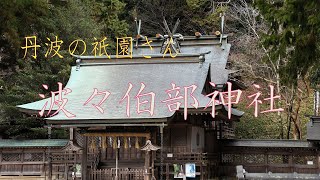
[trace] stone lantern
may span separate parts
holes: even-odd
[[[145,156],[145,173],[144,180],[151,180],[155,179],[154,174],[154,162],[152,157],[153,153],[154,152],[160,149],[160,147],[152,144],[150,140],[147,140],[145,145],[140,149],[143,151],[145,151],[146,155]],[[151,174],[150,169],[152,169],[152,173]],[[150,164],[152,158],[152,162],[150,166]],[[151,153],[151,157],[150,155]]]

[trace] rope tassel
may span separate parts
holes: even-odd
[[[127,149],[128,149],[128,140],[125,136],[124,138],[124,148]]]
[[[117,138],[115,136],[113,139],[113,143],[112,143],[113,145],[113,149],[116,149],[117,147]]]
[[[135,143],[135,147],[136,149],[140,149],[138,137],[134,138],[136,139]]]

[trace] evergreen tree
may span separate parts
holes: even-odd
[[[92,47],[91,43],[95,41],[94,38],[99,39],[105,36],[123,34],[125,33],[127,25],[125,22],[117,23],[112,23],[118,19],[114,19],[121,10],[117,11],[112,11],[109,4],[105,1],[98,2],[90,0],[70,1],[50,0],[52,1],[40,0],[12,1],[8,0],[0,1],[0,21],[3,22],[0,28],[0,70],[1,74],[0,85],[0,136],[7,138],[46,138],[46,129],[43,128],[45,121],[39,118],[31,117],[18,111],[16,105],[32,102],[41,99],[38,95],[39,93],[46,94],[46,98],[50,96],[50,91],[57,91],[57,82],[61,82],[65,85],[69,78],[71,66],[75,64],[75,58],[71,57],[68,51],[69,45],[74,39],[83,39],[87,44],[87,54],[91,53]],[[35,59],[29,54],[23,59],[24,51],[20,48],[23,47],[27,36],[37,36],[37,44],[42,45],[37,51],[37,59]],[[46,58],[45,55],[48,47],[44,44],[49,42],[47,38],[53,40],[57,35],[59,40],[63,40],[59,53],[63,56],[63,60],[57,56]],[[53,131],[53,137],[63,137],[64,131],[62,130]],[[42,89],[42,84],[48,84],[49,90]],[[119,4],[123,7],[119,0],[112,0],[113,3]],[[101,8],[98,14],[96,10],[97,6]],[[101,20],[101,14],[103,14],[104,21]],[[105,23],[107,23],[107,30]]]
[[[303,78],[311,74],[308,72],[317,65],[319,64],[319,46],[320,24],[320,5],[318,0],[310,0],[306,1],[300,0],[285,0],[283,1],[257,0],[256,5],[259,9],[262,16],[269,24],[269,32],[265,34],[263,39],[264,43],[269,49],[272,59],[276,59],[281,58],[282,60],[283,67],[280,71],[282,79],[285,83],[290,84],[297,85],[299,79]]]

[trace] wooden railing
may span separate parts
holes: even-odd
[[[23,150],[17,151],[18,150],[14,151],[4,151],[0,153],[0,175],[37,175],[37,176],[46,174],[45,173],[45,165],[46,167],[45,152],[43,151],[36,151],[32,152],[28,151],[21,151]]]
[[[310,152],[310,154],[288,154],[287,152],[283,152],[283,154],[278,154],[256,153],[246,153],[248,154],[242,153],[241,154],[234,152],[226,152],[222,154],[222,159],[219,166],[220,175],[236,175],[235,167],[238,165],[242,165],[245,170],[250,173],[270,173],[268,172],[277,173],[294,173],[311,174],[319,174],[319,166],[318,157],[314,152]]]
[[[176,146],[172,147],[163,147],[163,152],[174,153],[184,153],[188,152],[187,147],[185,146]]]
[[[116,175],[116,169],[114,168],[110,168],[112,169],[91,169],[89,174],[90,180],[114,180]],[[121,180],[143,180],[144,178],[144,170],[142,169],[130,169],[126,168],[124,169],[118,169],[118,179]]]
[[[223,129],[222,135],[223,133],[223,139],[231,139],[235,138],[235,135],[234,128],[230,128],[225,126]]]
[[[8,151],[0,153],[0,176],[48,176],[49,172],[49,159],[48,152],[42,151],[35,152],[25,151],[17,151],[11,152]],[[81,163],[81,153],[63,152],[59,152],[55,151],[50,153],[52,168],[52,177],[59,179],[66,179],[67,176],[71,177],[71,172],[76,165]],[[93,163],[95,156],[94,154],[88,154],[88,163]]]
[[[227,126],[223,126],[222,133],[222,137],[221,139],[234,139],[235,137],[235,133],[234,128],[231,128]],[[217,138],[218,139],[220,139],[220,131],[218,129]]]
[[[208,160],[207,153],[196,153],[190,152],[174,153],[170,153],[164,152],[162,158],[163,158],[163,162],[176,163],[192,162],[207,163]],[[159,162],[161,159],[161,155],[159,151],[156,155],[156,162]]]
[[[57,164],[60,163],[70,163],[81,162],[82,154],[80,153],[69,153],[63,152],[59,153],[55,152],[57,153],[51,153],[52,162]],[[96,154],[94,153],[88,153],[87,158],[88,156],[88,163],[94,162]]]
[[[0,175],[44,175],[45,168],[45,164],[42,162],[28,162],[30,163],[24,162],[2,162],[0,166],[1,167],[0,171]]]

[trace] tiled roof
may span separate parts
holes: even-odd
[[[223,146],[236,147],[259,147],[282,148],[308,148],[314,147],[312,143],[307,141],[297,140],[266,140],[268,139],[264,140],[246,139],[240,139],[236,140],[220,140]]]
[[[79,67],[72,67],[70,79],[65,88],[69,88],[73,91],[65,96],[68,100],[65,109],[77,116],[73,118],[69,118],[62,112],[54,116],[46,119],[51,120],[104,120],[135,119],[158,119],[170,117],[176,112],[169,111],[167,103],[161,102],[169,98],[165,90],[172,89],[171,83],[175,83],[177,87],[181,87],[180,95],[184,96],[184,87],[196,84],[197,88],[193,95],[199,100],[199,108],[204,108],[211,99],[201,93],[210,69],[210,80],[216,84],[225,84],[228,78],[229,71],[225,69],[231,45],[224,39],[223,44],[219,44],[218,38],[208,37],[199,38],[201,39],[188,38],[181,42],[181,52],[177,57],[173,58],[167,56],[163,58],[157,45],[152,51],[147,47],[140,47],[134,51],[134,58],[125,60],[121,59],[109,59],[105,57],[78,57],[82,62]],[[136,96],[141,86],[143,82],[146,87],[141,93],[155,92],[155,100],[154,115],[152,116],[147,112],[137,114],[137,101]],[[101,106],[105,113],[101,113],[91,104],[98,104],[102,99],[104,95],[98,95],[91,100],[87,105],[83,105],[86,101],[93,93],[95,88],[99,91],[107,91],[111,93],[109,97]],[[42,100],[17,106],[23,111],[27,110],[40,111],[47,100],[50,107],[50,98]],[[120,103],[121,100],[126,93],[129,87],[128,83],[132,83],[133,87],[130,93],[130,117],[126,115],[127,98]],[[202,54],[211,51],[211,53],[205,55],[205,62],[200,62],[198,57]],[[141,55],[150,54],[154,55],[155,59],[146,59]],[[193,99],[188,95],[188,108],[192,108]],[[147,96],[143,100],[151,100]],[[180,108],[184,107],[183,100]],[[148,108],[142,105],[142,109]],[[190,94],[190,88],[188,93]]]
[[[0,139],[0,148],[30,148],[32,147],[37,148],[56,147],[63,147],[67,144],[68,140],[66,139],[41,139],[23,140],[4,139]]]

